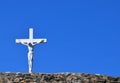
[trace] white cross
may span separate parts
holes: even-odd
[[[27,46],[28,48],[28,61],[29,69],[29,73],[32,73],[33,61],[33,57],[34,45],[41,43],[43,43],[47,42],[47,39],[44,38],[40,39],[33,39],[33,28],[30,28],[29,31],[29,39],[16,39],[16,43],[19,43]]]

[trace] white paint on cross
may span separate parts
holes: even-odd
[[[29,31],[29,39],[16,39],[16,43],[19,43],[27,46],[28,48],[28,61],[29,69],[29,73],[32,73],[33,63],[33,55],[34,47],[36,44],[43,43],[47,42],[47,39],[44,38],[40,39],[34,39],[33,36],[33,28],[30,28]]]

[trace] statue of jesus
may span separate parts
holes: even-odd
[[[32,73],[33,61],[33,55],[34,47],[36,44],[43,43],[44,43],[48,40],[46,39],[33,39],[33,29],[31,27],[29,30],[29,39],[16,39],[16,43],[19,43],[27,46],[28,48],[28,61],[29,69],[29,73]]]

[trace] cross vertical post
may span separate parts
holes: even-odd
[[[33,39],[33,28],[30,28],[29,31],[29,39]]]

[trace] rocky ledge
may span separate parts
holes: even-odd
[[[92,74],[78,73],[67,73],[51,74],[46,74],[34,73],[30,74],[20,73],[0,73],[0,83],[120,83],[120,77],[115,77],[103,75],[96,74]]]

